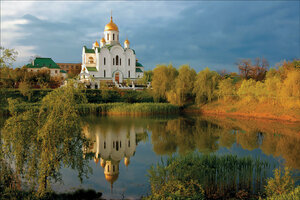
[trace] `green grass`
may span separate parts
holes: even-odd
[[[102,104],[84,104],[78,105],[77,109],[81,115],[86,114],[122,114],[127,115],[127,114],[131,115],[152,114],[175,114],[179,113],[179,106],[171,105],[173,104],[163,103],[136,103],[132,104],[126,103],[106,103]]]
[[[225,155],[221,156],[213,155],[202,155],[195,153],[184,156],[179,156],[170,158],[165,162],[162,161],[148,171],[151,187],[151,191],[152,195],[163,194],[162,188],[171,182],[179,182],[183,184],[189,181],[193,180],[200,184],[204,191],[206,198],[213,199],[236,198],[241,195],[247,198],[253,197],[264,190],[266,175],[270,168],[270,166],[267,162],[249,157],[238,158],[236,155]]]

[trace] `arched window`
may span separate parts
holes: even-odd
[[[106,142],[104,140],[104,149],[106,149]]]
[[[121,64],[121,57],[120,59],[120,66]]]
[[[116,65],[118,65],[119,58],[117,54],[116,59]]]
[[[113,40],[115,40],[115,34],[113,34]]]
[[[120,149],[121,147],[121,140],[120,142]]]
[[[128,147],[130,147],[130,140],[128,140]]]
[[[107,167],[108,173],[109,171],[109,164]]]
[[[106,70],[104,70],[104,79],[106,76]]]
[[[128,59],[128,66],[130,66],[130,59]]]
[[[106,58],[104,56],[104,65],[106,65]]]
[[[109,40],[109,34],[107,32],[107,40]]]
[[[130,79],[130,71],[128,71],[128,76]]]
[[[115,65],[115,59],[113,57],[113,65]]]
[[[93,57],[89,57],[89,63],[94,63],[94,61]]]
[[[113,172],[115,172],[115,165],[113,165]]]

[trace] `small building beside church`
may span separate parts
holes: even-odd
[[[144,68],[142,64],[137,61],[136,54],[134,50],[130,48],[130,43],[127,38],[124,42],[124,46],[121,45],[119,39],[119,30],[117,25],[113,21],[112,16],[110,22],[105,26],[104,31],[104,37],[100,40],[100,44],[96,40],[91,48],[84,46],[82,50],[82,62],[80,75],[80,79],[82,82],[89,83],[92,88],[98,88],[100,85],[100,81],[110,82],[116,84],[122,83],[126,80],[134,81],[138,79],[143,77],[144,72]]]
[[[65,79],[67,76],[67,75],[66,71],[62,70],[51,58],[45,58],[37,57],[30,63],[26,65],[27,71],[32,72],[37,72],[45,70],[49,70],[50,72],[50,76],[63,76]]]

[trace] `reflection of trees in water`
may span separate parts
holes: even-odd
[[[287,123],[281,123],[276,121],[254,120],[239,120],[228,118],[221,118],[207,117],[206,120],[211,121],[228,130],[233,129],[238,130],[236,137],[237,143],[241,145],[242,148],[249,150],[260,148],[264,153],[268,155],[272,155],[276,157],[282,156],[285,160],[285,164],[289,167],[297,169],[300,169],[300,129],[299,124]]]
[[[228,130],[223,129],[215,124],[201,119],[178,118],[178,119],[171,120],[154,124],[150,128],[152,134],[151,138],[152,140],[153,148],[156,153],[161,155],[166,154],[171,154],[177,151],[182,154],[198,149],[200,152],[207,153],[214,152],[219,149],[219,145],[230,147],[235,141],[235,135]]]
[[[152,133],[151,139],[152,141],[154,151],[159,155],[170,154],[177,152],[184,154],[191,151],[197,150],[203,153],[208,153],[217,151],[221,147],[230,148],[236,142],[243,148],[251,151],[260,148],[266,155],[281,156],[285,159],[287,166],[298,169],[300,169],[300,142],[299,128],[296,128],[293,124],[287,125],[287,124],[259,122],[251,120],[238,120],[224,119],[220,120],[197,118],[184,118],[179,118],[166,121],[161,121],[156,123],[152,123],[149,129]]]

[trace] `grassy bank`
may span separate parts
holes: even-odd
[[[247,101],[229,100],[225,101],[224,100],[220,100],[214,102],[199,106],[192,106],[186,109],[185,112],[190,113],[192,112],[197,113],[201,113],[205,115],[215,115],[236,116],[250,118],[268,119],[295,122],[300,122],[300,108],[295,105],[288,106],[280,104],[273,102],[261,102],[253,100]]]
[[[167,103],[136,103],[132,104],[128,103],[106,103],[98,104],[88,103],[86,104],[80,104],[76,105],[78,111],[80,115],[97,114],[121,115],[141,115],[164,114],[178,114],[180,111],[180,107],[178,106]],[[13,110],[14,112],[21,113],[31,109],[38,110],[41,104],[39,103],[22,103],[14,105]],[[11,114],[8,106],[1,110],[3,114],[7,115]]]
[[[136,103],[132,104],[128,103],[108,103],[104,104],[82,104],[77,106],[78,110],[81,115],[90,114],[101,114],[122,115],[141,115],[145,114],[149,115],[154,114],[178,114],[180,110],[179,107],[171,104],[165,103]]]
[[[151,195],[145,199],[230,199],[252,199],[250,198],[258,199],[258,195],[264,191],[264,186],[266,183],[266,175],[270,168],[270,165],[266,162],[248,157],[241,158],[231,155],[218,156],[214,155],[208,155],[193,154],[185,156],[177,156],[169,159],[165,162],[159,163],[148,171],[151,187]]]

